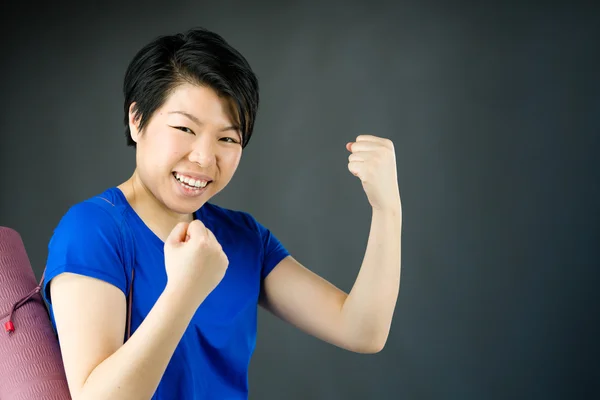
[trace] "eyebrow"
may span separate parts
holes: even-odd
[[[167,114],[179,114],[183,115],[198,125],[203,125],[203,123],[196,117],[195,116],[184,111],[172,111]],[[222,132],[232,130],[237,132],[241,134],[240,129],[240,127],[236,125],[232,125],[225,128],[220,131]]]

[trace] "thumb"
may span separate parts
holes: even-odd
[[[352,151],[351,147],[353,143],[354,142],[350,142],[346,144],[346,149],[351,152]]]
[[[179,222],[173,229],[170,233],[165,242],[165,244],[175,245],[186,241],[188,223],[184,222]]]

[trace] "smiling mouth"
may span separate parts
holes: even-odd
[[[208,186],[212,181],[195,180],[187,177],[184,177],[180,175],[175,172],[172,173],[173,176],[180,184],[188,189],[195,190],[201,190]]]

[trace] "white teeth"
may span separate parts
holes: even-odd
[[[196,188],[204,188],[208,183],[208,181],[198,180],[197,180],[187,177],[182,176],[176,173],[175,174],[176,179],[185,184]]]

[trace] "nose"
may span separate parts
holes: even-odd
[[[200,135],[195,143],[193,148],[189,155],[189,159],[191,162],[199,164],[203,168],[211,167],[216,161],[216,149],[212,138],[208,135]]]

